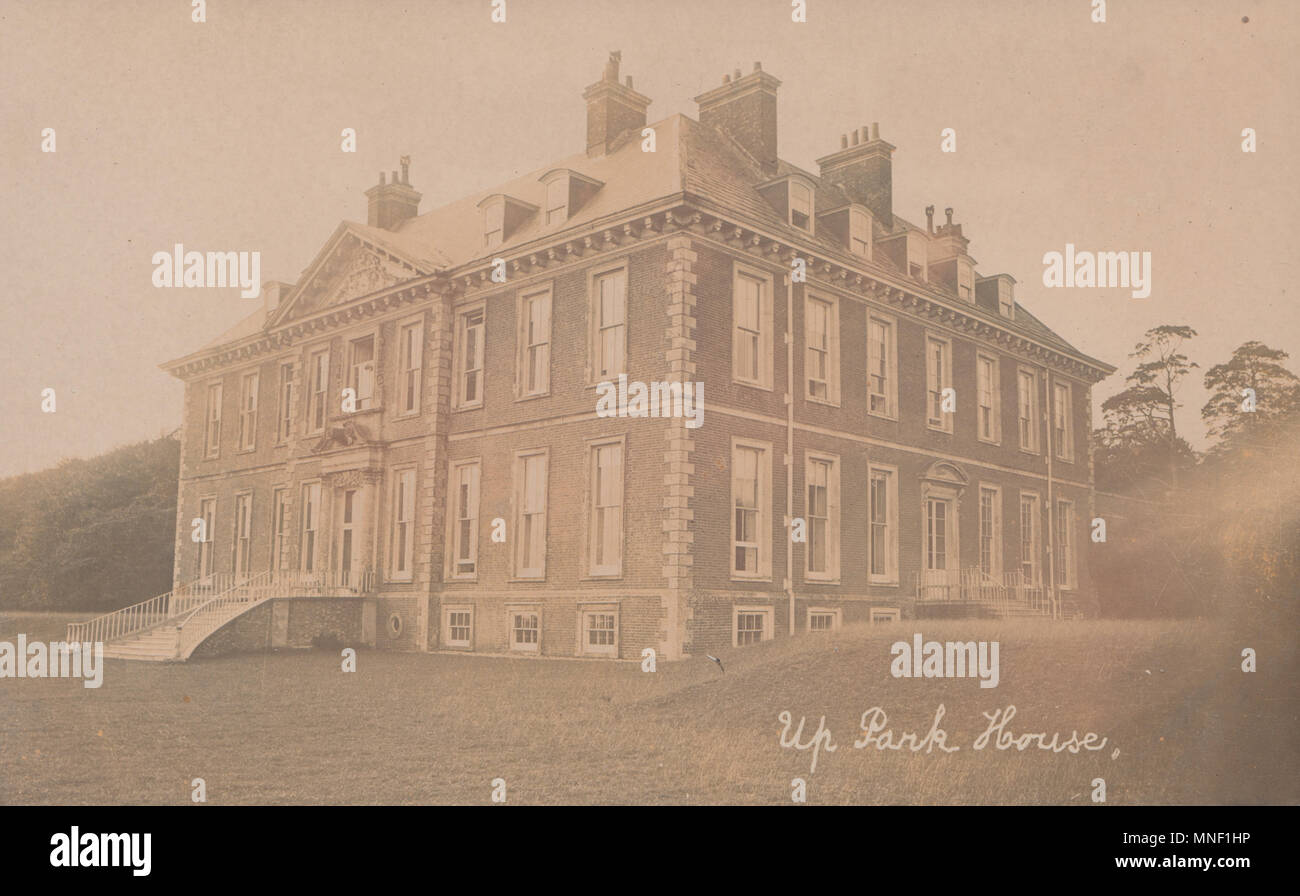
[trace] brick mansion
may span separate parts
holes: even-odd
[[[184,658],[205,645],[296,646],[328,634],[374,647],[639,659],[648,647],[667,660],[855,623],[941,615],[1087,615],[1095,606],[1085,548],[1095,500],[1089,450],[1091,387],[1115,369],[1082,353],[1016,302],[1012,275],[979,272],[952,209],[914,225],[893,210],[892,147],[872,124],[842,136],[811,172],[778,156],[778,79],[757,64],[695,98],[699,114],[648,121],[648,105],[612,53],[601,77],[585,89],[586,127],[571,155],[493,188],[423,212],[407,163],[368,189],[366,223],[342,222],[295,284],[264,283],[259,311],[202,349],[164,365],[185,387],[173,593],[117,628],[121,656]],[[701,418],[597,414],[597,391],[617,381],[700,385]]]

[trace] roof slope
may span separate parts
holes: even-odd
[[[656,131],[656,152],[643,152],[639,134],[631,134],[610,152],[592,158],[581,152],[521,175],[490,190],[477,192],[404,221],[394,232],[352,222],[340,226],[428,271],[446,271],[502,255],[552,233],[598,230],[603,222],[636,208],[685,194],[724,214],[730,213],[796,241],[817,245],[842,255],[847,250],[829,235],[811,235],[788,224],[756,188],[772,179],[744,149],[727,135],[679,113],[649,125]],[[500,245],[488,251],[483,246],[481,202],[492,195],[502,194],[543,208],[547,190],[540,177],[557,169],[569,169],[604,184],[562,224],[546,227],[543,214],[534,214]],[[999,323],[1058,350],[1087,357],[1018,304],[1015,319]],[[816,207],[824,211],[848,204],[850,198],[840,187],[788,162],[780,160],[776,177],[800,173],[816,184]],[[268,323],[261,311],[254,313],[204,348],[212,348],[251,336]],[[911,229],[925,231],[895,214],[891,229],[875,223],[876,237]],[[867,266],[906,277],[882,251]]]

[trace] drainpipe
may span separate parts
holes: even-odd
[[[1052,442],[1053,430],[1052,407],[1051,403],[1053,394],[1050,370],[1044,365],[1043,369],[1046,395],[1044,400],[1046,431],[1047,509],[1048,532],[1045,541],[1048,550],[1050,592],[1052,599],[1052,614],[1054,619],[1060,616],[1059,601],[1055,573],[1055,520],[1053,466],[1054,447]]]
[[[784,582],[788,605],[789,635],[793,637],[796,631],[795,597],[793,587],[793,572],[794,552],[792,534],[794,489],[793,484],[794,460],[794,406],[793,401],[794,389],[793,286],[788,275],[783,278],[787,289],[787,324],[784,334],[787,351],[787,386],[785,401],[787,413],[785,465],[786,469],[786,574]]]

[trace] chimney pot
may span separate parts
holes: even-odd
[[[878,122],[873,122],[871,125],[871,139],[876,140],[880,139],[879,134],[879,129]]]
[[[382,186],[386,183],[386,178],[385,174],[382,170],[379,174],[379,179],[378,183]]]
[[[754,64],[753,71],[762,71],[761,62],[757,61]]]
[[[947,221],[947,226],[951,227],[953,224],[953,215],[954,211],[952,207],[945,208],[945,213]]]
[[[841,149],[847,148],[849,144],[848,143],[848,139],[847,134],[841,134]]]
[[[860,141],[860,136],[859,131],[855,129],[852,133],[852,145],[858,145]]]
[[[742,76],[741,69],[736,67],[733,74],[733,80],[740,80]]]
[[[723,85],[731,83],[731,76],[725,73],[722,81]]]
[[[935,206],[930,205],[926,207],[925,212],[927,220],[927,231],[932,234],[934,233],[933,219],[935,211]]]
[[[629,89],[633,88],[633,80],[632,76],[628,75],[625,80],[626,80],[626,85]]]

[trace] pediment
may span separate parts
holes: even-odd
[[[332,306],[346,303],[432,272],[416,262],[372,241],[345,223],[327,243],[272,322],[277,324],[286,320],[302,317]]]

